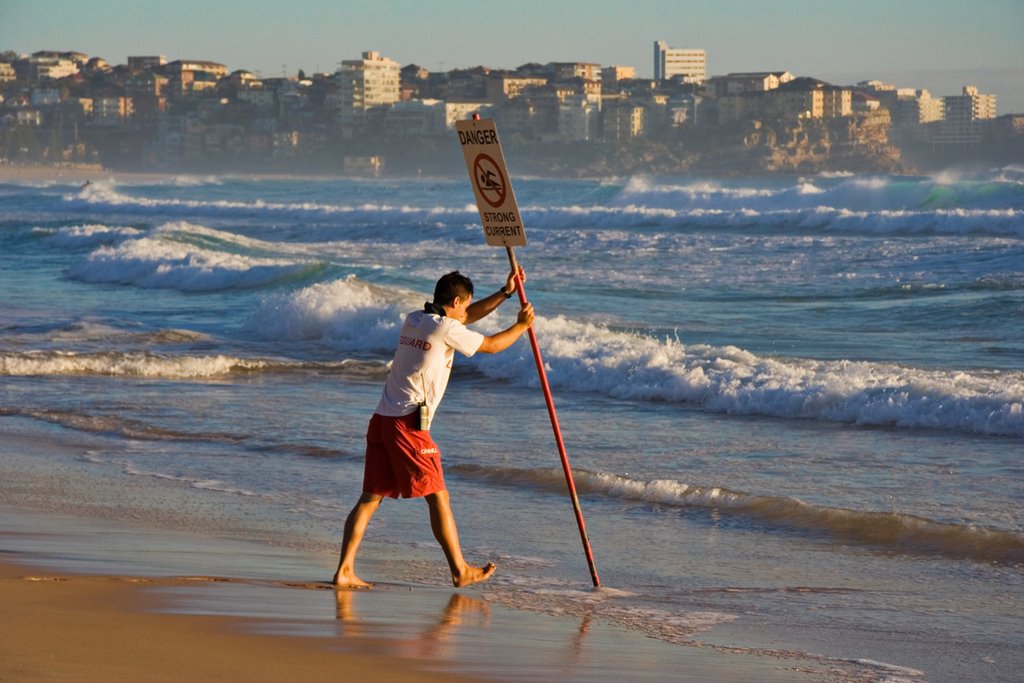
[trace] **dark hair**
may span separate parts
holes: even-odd
[[[444,306],[453,303],[454,299],[458,297],[463,298],[472,297],[474,290],[472,281],[468,277],[463,275],[458,271],[454,271],[441,277],[436,283],[433,298],[433,303],[440,306]]]

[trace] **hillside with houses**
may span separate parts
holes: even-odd
[[[0,163],[89,163],[120,170],[179,172],[246,172],[380,175],[463,173],[453,123],[474,113],[496,120],[511,162],[520,173],[591,177],[639,173],[732,175],[837,171],[897,173],[981,161],[1004,163],[1024,160],[1024,115],[996,116],[996,98],[967,85],[960,94],[941,97],[876,81],[841,86],[782,70],[708,76],[702,72],[656,73],[656,79],[637,79],[634,68],[577,62],[522,65],[512,70],[482,67],[437,72],[398,63],[372,50],[340,63],[335,72],[269,77],[210,61],[131,55],[123,65],[78,52],[43,51],[22,55],[0,52]]]

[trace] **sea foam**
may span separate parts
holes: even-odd
[[[674,182],[634,177],[602,201],[556,206],[523,202],[520,207],[532,231],[569,228],[592,229],[605,227],[626,228],[657,226],[668,228],[699,228],[716,227],[773,230],[793,229],[848,233],[1024,236],[1024,188],[1009,166],[996,175],[980,179],[868,177],[816,177],[768,187],[709,181]],[[423,205],[409,203],[300,201],[192,199],[133,196],[108,183],[97,183],[65,198],[70,208],[181,218],[268,219],[276,216],[290,220],[342,221],[348,226],[430,226],[438,223],[448,228],[474,223],[476,208],[464,202]],[[410,231],[410,239],[423,237],[421,231]]]
[[[188,291],[209,291],[235,288],[258,287],[310,275],[324,267],[321,262],[304,258],[276,258],[238,253],[238,247],[252,248],[265,246],[263,242],[184,223],[172,223],[139,237],[121,240],[117,244],[100,246],[69,268],[70,277],[89,282],[117,283],[149,288],[170,288]]]
[[[1022,372],[935,370],[868,361],[828,360],[758,355],[734,346],[686,345],[673,338],[659,338],[565,318],[538,316],[535,325],[551,386],[574,393],[587,392],[630,401],[672,402],[698,407],[709,412],[831,421],[859,425],[949,430],[1024,438],[1024,376]],[[420,304],[413,293],[372,286],[353,277],[314,285],[292,293],[268,298],[249,324],[267,339],[318,339],[346,352],[392,353],[404,314]],[[477,356],[459,360],[487,376],[533,387],[538,381],[529,345],[524,342],[501,354]],[[476,327],[487,334],[511,324],[511,314],[498,312]]]

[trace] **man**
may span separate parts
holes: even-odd
[[[363,493],[346,519],[338,568],[332,583],[343,588],[370,587],[354,571],[355,556],[368,524],[384,497],[424,497],[428,506],[431,528],[448,561],[454,586],[463,587],[489,579],[497,567],[492,563],[479,567],[468,564],[463,557],[442,473],[439,449],[430,436],[428,423],[444,394],[456,351],[468,357],[477,352],[497,353],[510,347],[534,323],[534,310],[529,302],[522,306],[513,326],[488,337],[465,327],[491,313],[515,293],[516,281],[511,273],[502,289],[473,303],[473,285],[469,278],[455,271],[440,278],[436,284],[432,302],[425,303],[424,310],[408,314],[402,327],[391,370],[367,432]],[[421,413],[427,414],[421,424]]]

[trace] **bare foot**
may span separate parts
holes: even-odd
[[[453,575],[453,586],[461,588],[485,581],[491,577],[496,569],[495,563],[488,563],[483,567],[476,567],[468,564],[460,576]]]
[[[332,582],[336,588],[341,588],[345,589],[352,588],[371,588],[372,584],[365,582],[353,574],[343,574],[340,572],[333,577]]]

